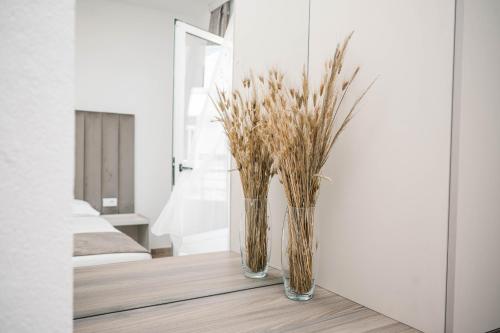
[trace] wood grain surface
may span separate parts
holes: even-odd
[[[78,268],[74,269],[74,318],[79,318],[154,305],[168,303],[271,285],[282,283],[280,272],[274,269],[270,269],[268,278],[262,279],[250,279],[243,276],[240,264],[240,258],[238,254],[230,252],[220,252],[208,254],[178,257],[172,257],[141,261]]]
[[[265,287],[162,305],[77,320],[74,323],[74,332],[79,333],[99,332],[103,333],[160,332],[190,333],[225,332],[291,332],[326,332],[364,333],[384,332],[388,333],[405,332],[419,332],[410,327],[321,288],[317,288],[313,299],[307,302],[297,302],[289,300],[284,296],[282,284]]]

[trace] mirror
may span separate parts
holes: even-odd
[[[75,196],[72,225],[75,245],[73,261],[76,267],[136,261],[175,255],[185,255],[229,250],[229,176],[230,156],[221,125],[215,122],[216,112],[212,102],[217,88],[230,91],[232,72],[232,26],[230,1],[193,0],[160,1],[154,0],[77,0],[76,5],[75,64],[76,90],[75,143]]]

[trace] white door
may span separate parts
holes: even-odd
[[[174,94],[172,184],[174,188],[182,181],[188,181],[192,183],[187,193],[183,194],[184,205],[191,207],[183,216],[183,251],[187,254],[225,250],[229,249],[229,176],[228,172],[230,156],[221,124],[213,121],[217,114],[211,98],[216,97],[216,87],[226,90],[231,90],[232,62],[232,46],[222,38],[180,21],[175,22]]]

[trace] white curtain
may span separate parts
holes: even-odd
[[[194,170],[181,172],[176,181],[168,202],[153,226],[152,231],[155,235],[169,234],[173,243],[174,255],[182,255],[227,250],[229,246],[229,191],[229,164],[230,156],[225,135],[220,123],[214,121],[217,113],[210,97],[216,98],[216,86],[227,91],[231,91],[232,63],[232,20],[230,20],[225,36],[225,42],[223,46],[210,44],[206,47],[205,66],[205,84],[203,88],[196,88],[185,92],[189,97],[188,110],[196,115],[196,123],[187,154],[187,161],[182,161]]]
[[[231,6],[231,1],[227,1],[220,6],[213,10],[211,13],[209,24],[209,32],[213,33],[220,36],[224,36],[228,26],[230,18]]]

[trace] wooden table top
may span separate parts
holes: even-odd
[[[264,287],[167,304],[81,319],[74,321],[74,332],[79,333],[99,332],[103,333],[162,332],[189,333],[222,332],[302,332],[347,332],[351,333],[384,332],[391,333],[402,332],[409,333],[418,331],[410,327],[321,288],[317,288],[313,299],[306,302],[289,301],[284,295],[282,284]]]
[[[230,252],[221,252],[208,254],[165,258],[141,261],[78,268],[74,269],[74,319],[82,318],[138,308],[187,300],[214,295],[278,284],[282,284],[281,273],[275,269],[270,269],[268,277],[264,279],[250,279],[243,276],[240,264],[240,258],[238,254]]]

